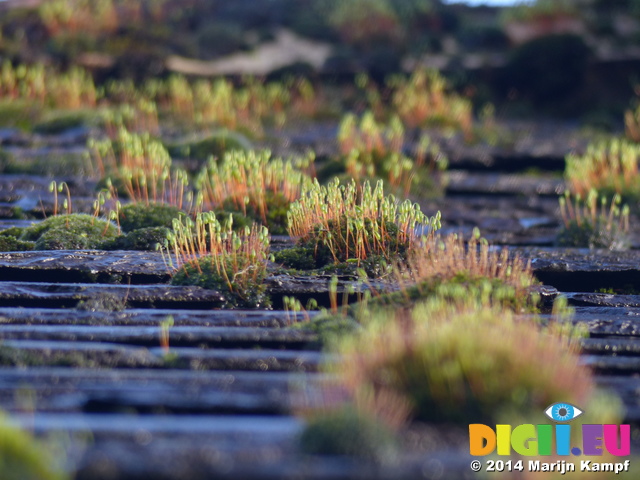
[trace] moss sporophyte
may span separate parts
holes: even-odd
[[[448,160],[428,135],[423,134],[413,150],[411,157],[404,155],[405,139],[405,128],[399,117],[394,114],[386,125],[377,121],[372,111],[366,111],[358,122],[356,116],[350,113],[344,116],[338,131],[338,141],[346,172],[358,182],[366,178],[383,177],[391,187],[408,195],[414,185],[424,188],[426,183],[436,187],[439,179],[436,170],[445,170]]]
[[[616,194],[620,195],[625,202],[629,202],[634,209],[640,198],[640,189],[638,179],[638,162],[640,158],[640,145],[625,140],[613,139],[606,142],[600,142],[589,145],[584,155],[571,154],[566,157],[566,164],[565,175],[570,191],[574,194],[581,194],[584,199],[593,188],[600,194],[610,198]]]
[[[198,175],[196,180],[199,206],[205,210],[227,211],[238,212],[268,227],[272,231],[284,233],[289,204],[299,198],[301,191],[311,185],[311,177],[308,172],[313,170],[313,155],[285,160],[271,157],[271,153],[267,150],[262,151],[235,151],[225,154],[222,160],[211,159]]]
[[[241,233],[232,230],[232,216],[222,225],[213,212],[196,214],[195,220],[185,216],[173,221],[173,231],[169,234],[168,245],[164,250],[166,259],[173,276],[171,283],[181,285],[197,285],[228,294],[227,303],[231,306],[258,307],[268,303],[264,281],[267,273],[266,262],[269,252],[269,233],[266,228],[255,225],[246,228]]]
[[[288,229],[290,234],[301,245],[309,245],[317,256],[325,257],[326,261],[343,262],[353,259],[359,262],[375,255],[379,255],[389,261],[405,254],[410,245],[422,237],[421,231],[430,236],[440,227],[440,213],[430,218],[422,213],[419,206],[407,200],[400,203],[391,195],[385,196],[381,180],[373,188],[368,181],[359,186],[354,180],[342,186],[336,178],[324,187],[316,180],[302,192],[301,197],[291,205],[288,215]]]
[[[584,200],[579,194],[572,197],[568,191],[559,200],[563,225],[557,236],[556,243],[561,246],[588,248],[605,248],[611,250],[624,250],[629,248],[629,208],[626,204],[620,208],[621,200],[620,194],[615,194],[610,203],[605,196],[599,197],[595,190],[591,190]]]

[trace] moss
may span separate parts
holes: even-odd
[[[25,130],[30,130],[34,123],[38,121],[42,114],[42,107],[35,102],[23,100],[2,100],[0,103],[0,127],[16,127]]]
[[[365,325],[358,334],[343,339],[336,350],[338,361],[328,370],[342,377],[342,385],[356,398],[365,398],[361,395],[395,399],[394,404],[401,405],[401,399],[408,401],[409,411],[414,420],[429,422],[454,422],[461,425],[477,422],[494,424],[510,418],[528,419],[539,414],[559,397],[578,405],[586,405],[595,385],[589,371],[581,362],[577,347],[580,341],[575,330],[559,328],[557,324],[542,329],[535,321],[522,321],[515,313],[497,305],[486,307],[472,299],[464,303],[453,304],[442,297],[419,303],[412,309],[393,309],[363,312],[362,320]],[[374,405],[375,413],[383,415],[390,404]]]
[[[57,228],[46,231],[35,243],[34,250],[76,250],[89,249],[93,248],[91,241],[88,237],[61,228]]]
[[[589,249],[601,248],[618,251],[627,250],[630,246],[630,239],[624,230],[618,227],[615,222],[608,222],[608,219],[604,218],[602,220],[596,221],[595,225],[587,219],[583,219],[580,223],[575,220],[569,221],[567,225],[562,227],[556,237],[556,244],[561,247],[591,248]]]
[[[306,246],[295,246],[290,248],[286,248],[274,253],[274,262],[280,264],[284,267],[298,271],[328,275],[350,276],[360,278],[363,271],[368,278],[380,278],[389,274],[392,272],[392,267],[382,255],[372,255],[365,259],[359,261],[354,258],[347,261],[334,263],[327,260],[327,255],[322,252],[317,256],[318,249],[307,244]]]
[[[349,222],[346,218],[342,218],[337,222],[328,220],[328,228],[316,227],[314,232],[306,242],[301,242],[300,246],[312,249],[318,266],[322,266],[338,262],[346,262],[357,257],[356,249],[360,247],[353,240],[353,233],[347,236],[347,226]],[[363,219],[364,243],[368,245],[377,245],[378,251],[385,251],[384,255],[389,258],[403,258],[407,251],[408,243],[400,240],[399,229],[395,223],[385,222],[385,229],[386,233],[383,238],[379,240],[373,237],[380,231],[380,226],[369,218]],[[373,263],[380,260],[380,255],[371,252],[369,256],[373,258]],[[333,256],[329,243],[333,243],[337,258]]]
[[[154,251],[167,243],[170,230],[164,227],[148,227],[134,230],[123,236],[118,237],[112,240],[108,240],[102,244],[102,248],[106,250],[131,250]]]
[[[316,261],[313,254],[313,250],[307,247],[299,246],[287,248],[277,252],[274,255],[274,261],[286,267],[298,270],[311,270],[316,268]]]
[[[90,125],[95,122],[96,114],[91,111],[78,111],[74,112],[58,112],[51,115],[47,115],[44,120],[34,125],[33,130],[37,133],[53,135],[63,133],[68,130],[85,125]]]
[[[256,222],[252,219],[239,212],[222,210],[216,210],[216,216],[217,220],[222,224],[229,221],[229,220],[232,215],[233,224],[232,222],[232,227],[234,231],[244,231],[245,227],[249,227]]]
[[[29,241],[23,241],[13,236],[7,235],[2,235],[0,238],[0,251],[4,252],[21,251],[29,251],[34,249],[36,243]]]
[[[270,233],[276,235],[282,235],[287,234],[287,216],[289,209],[290,203],[284,195],[277,192],[268,191],[265,192],[266,216],[266,225],[269,229]],[[252,210],[248,210],[247,215],[256,219],[259,223],[263,223],[259,217],[259,213]]]
[[[97,248],[106,239],[113,238],[118,235],[118,228],[110,222],[85,214],[73,214],[50,217],[39,223],[25,229],[19,240],[30,241],[35,241],[35,250],[86,249]]]
[[[369,301],[369,307],[381,307],[404,308],[413,306],[420,301],[432,298],[441,298],[454,304],[460,301],[475,299],[485,304],[494,303],[518,312],[525,312],[534,313],[538,311],[539,301],[538,295],[529,291],[524,294],[516,292],[516,288],[499,279],[492,279],[481,277],[472,277],[462,273],[451,279],[444,281],[437,278],[406,287],[401,290],[380,295]]]
[[[287,228],[287,216],[289,209],[290,203],[284,195],[278,192],[273,192],[268,189],[265,193],[266,224],[259,211],[253,204],[247,203],[245,211],[240,211],[232,198],[227,199],[223,204],[222,211],[226,213],[233,213],[234,217],[234,229],[239,228],[245,218],[246,226],[250,226],[253,222],[264,225],[268,228],[271,234],[278,235],[285,235],[288,233]],[[237,218],[241,223],[236,227]]]
[[[132,203],[122,207],[119,214],[119,223],[124,232],[130,232],[137,229],[155,227],[162,227],[171,228],[173,220],[181,215],[181,210],[174,206],[165,204],[155,203],[147,205],[143,203]]]
[[[52,176],[66,176],[71,175],[84,176],[94,174],[93,169],[84,152],[80,152],[50,151],[47,155],[25,156],[13,156],[5,163],[3,169],[4,173],[20,174],[24,173],[29,174]]]
[[[52,452],[48,450],[30,434],[12,425],[4,413],[0,413],[0,477],[4,480],[61,480],[67,478]]]
[[[0,232],[0,237],[3,236],[10,236],[18,238],[23,234],[24,228],[14,226],[1,231]]]
[[[252,146],[249,140],[243,135],[237,132],[225,130],[220,130],[203,139],[191,142],[171,145],[167,146],[169,152],[172,157],[176,157],[191,158],[199,160],[206,160],[210,157],[222,158],[225,152],[236,150],[250,150]]]
[[[252,265],[245,259],[237,256],[234,265],[231,256],[225,256],[221,259],[226,266],[224,274],[217,271],[210,258],[206,256],[199,259],[197,263],[193,262],[185,264],[172,278],[171,285],[193,285],[218,291],[225,295],[226,301],[226,307],[237,308],[235,307],[252,308],[264,307],[270,304],[264,281],[266,277],[266,266],[262,264]]]
[[[381,464],[388,463],[394,460],[397,455],[397,441],[394,435],[388,428],[372,418],[368,417],[352,408],[347,407],[334,411],[325,413],[310,420],[300,437],[300,443],[301,449],[304,453],[318,455],[333,455],[353,457]]]

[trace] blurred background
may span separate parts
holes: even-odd
[[[539,0],[525,3],[502,0],[467,1],[421,0],[84,0],[0,0],[0,62],[10,61],[13,65],[41,63],[64,69],[76,64],[87,69],[98,83],[111,79],[131,79],[137,82],[179,73],[194,77],[223,75],[240,78],[247,74],[276,80],[289,75],[304,75],[316,83],[352,84],[355,75],[364,72],[380,83],[391,74],[429,67],[442,71],[457,91],[470,99],[476,109],[492,101],[499,115],[518,118],[537,116],[569,118],[605,129],[622,129],[622,114],[634,97],[640,74],[640,0]]]

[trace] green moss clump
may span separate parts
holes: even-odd
[[[308,240],[300,243],[301,246],[312,249],[315,253],[316,263],[320,266],[328,265],[336,262],[346,262],[350,259],[357,259],[360,246],[353,238],[353,233],[348,234],[348,226],[351,222],[349,218],[343,217],[337,221],[329,220],[326,227],[318,225]],[[363,243],[367,245],[377,245],[378,253],[372,252],[368,255],[374,257],[374,262],[380,259],[382,254],[387,258],[401,259],[405,257],[409,245],[408,241],[404,240],[397,225],[392,222],[385,222],[384,227],[385,235],[380,239],[374,238],[380,231],[380,224],[376,221],[366,218],[362,222]]]
[[[134,230],[123,236],[118,237],[112,240],[108,240],[102,244],[102,248],[106,250],[130,250],[153,251],[157,250],[168,242],[170,230],[164,227],[148,227]]]
[[[325,275],[339,275],[343,276],[348,275],[355,277],[360,277],[363,270],[366,274],[368,278],[380,278],[392,272],[392,268],[385,257],[381,255],[372,255],[365,259],[359,261],[353,258],[344,262],[334,263],[330,261],[326,251],[321,250],[321,255],[316,255],[319,249],[313,244],[308,243],[305,245],[300,245],[278,251],[274,255],[274,261],[290,269],[305,271],[317,270],[318,273]]]
[[[222,158],[226,152],[234,150],[250,150],[252,146],[249,140],[243,135],[237,132],[225,130],[220,130],[203,139],[193,142],[178,144],[168,146],[168,151],[172,157],[176,157],[191,158],[204,161],[211,157]]]
[[[11,424],[5,414],[0,413],[0,477],[4,480],[62,480],[67,478],[56,461],[55,456],[28,433],[19,429]]]
[[[264,282],[267,273],[265,264],[253,264],[245,258],[238,256],[234,258],[230,255],[221,254],[220,260],[225,266],[225,272],[219,272],[209,256],[202,257],[196,262],[187,263],[172,277],[171,285],[193,285],[208,289],[216,290],[225,294],[227,307],[234,308],[256,308],[270,305]]]
[[[35,243],[34,250],[79,250],[95,248],[97,244],[92,242],[91,238],[63,229],[53,229],[45,232]]]
[[[24,230],[24,228],[14,226],[1,231],[0,232],[0,236],[11,236],[16,238],[20,238]]]
[[[498,278],[473,277],[463,272],[452,278],[444,280],[435,278],[406,287],[399,291],[387,293],[377,296],[369,301],[369,307],[383,307],[404,308],[413,306],[419,301],[431,298],[438,298],[448,301],[453,304],[470,299],[476,299],[483,304],[496,304],[515,311],[525,313],[538,313],[540,299],[537,294],[529,290],[520,289]]]
[[[303,452],[307,454],[349,456],[380,464],[390,463],[396,458],[398,451],[397,441],[392,431],[376,420],[357,411],[353,408],[342,408],[342,409],[322,414],[310,420],[300,437],[300,445]]]
[[[499,306],[486,307],[474,300],[455,303],[441,297],[417,304],[413,309],[392,309],[363,312],[360,318],[364,326],[357,334],[342,339],[337,349],[339,361],[329,367],[330,371],[342,377],[344,387],[355,397],[372,391],[380,398],[406,399],[413,419],[428,422],[454,422],[461,425],[477,422],[495,424],[510,418],[531,418],[532,413],[540,412],[559,397],[578,405],[586,405],[594,387],[590,372],[581,363],[577,348],[580,341],[576,330],[555,324],[543,328],[536,322],[518,320],[514,312]]]
[[[181,210],[175,206],[157,203],[153,203],[148,205],[143,203],[134,203],[123,206],[119,213],[119,223],[124,232],[130,232],[137,229],[153,227],[162,227],[171,228],[173,220],[181,215]]]
[[[19,240],[28,241],[35,241],[35,250],[87,249],[98,248],[105,239],[114,238],[118,235],[118,228],[110,222],[85,214],[71,214],[51,217],[39,223],[25,229]]]
[[[287,228],[287,216],[291,202],[282,194],[268,190],[264,192],[265,200],[266,218],[263,219],[260,211],[253,203],[247,203],[244,210],[240,210],[236,202],[233,198],[228,198],[223,204],[218,216],[220,221],[227,217],[232,212],[234,219],[234,229],[250,226],[253,222],[266,226],[271,234],[280,235],[285,235],[288,233]]]
[[[629,228],[629,208],[626,204],[620,208],[621,196],[616,193],[610,203],[605,196],[599,197],[595,190],[591,190],[584,200],[577,195],[574,201],[568,191],[559,200],[563,224],[556,238],[556,245],[564,247],[593,248],[603,248],[616,251],[626,250],[630,247]]]
[[[36,243],[29,241],[23,241],[13,236],[9,235],[0,235],[0,251],[4,252],[21,251],[29,251],[34,249]]]
[[[265,193],[266,219],[263,219],[258,209],[250,203],[246,205],[246,217],[250,218],[257,223],[267,226],[271,234],[278,235],[287,235],[287,216],[291,202],[281,193],[268,190]],[[230,199],[224,203],[225,210],[233,210],[236,204]]]
[[[299,246],[288,248],[282,250],[274,253],[274,261],[285,266],[285,267],[300,270],[311,270],[317,268],[316,261],[313,254],[313,250],[307,247]]]

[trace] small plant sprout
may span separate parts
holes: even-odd
[[[169,337],[169,332],[170,328],[174,326],[174,320],[173,316],[167,316],[160,324],[160,343],[164,353],[166,355],[170,354]]]
[[[400,204],[392,195],[384,196],[383,184],[380,180],[374,188],[366,181],[361,187],[354,181],[342,186],[337,178],[325,186],[321,186],[315,179],[312,185],[303,191],[301,198],[292,204],[288,216],[288,227],[290,235],[301,244],[310,245],[316,254],[325,257],[327,262],[343,262],[353,259],[360,261],[372,256],[380,256],[387,260],[394,259],[405,254],[407,250],[419,237],[418,230],[427,228],[430,235],[440,227],[440,213],[431,218],[423,214],[418,205],[407,200]]]
[[[195,220],[185,216],[173,220],[173,232],[169,233],[166,259],[174,275],[171,283],[182,285],[198,285],[205,288],[216,289],[230,294],[229,304],[233,306],[257,306],[264,302],[265,286],[262,282],[266,276],[266,263],[269,253],[269,233],[266,227],[253,226],[245,228],[242,233],[232,231],[232,216],[222,225],[212,211],[196,214]]]
[[[300,300],[294,297],[284,296],[283,299],[283,304],[287,320],[287,325],[293,325],[301,321],[308,323],[310,321],[309,310],[313,309],[317,309],[318,305],[314,299],[311,299],[307,302],[306,309]]]
[[[638,179],[638,161],[640,157],[640,146],[625,140],[615,139],[606,142],[601,142],[589,145],[584,155],[571,154],[566,156],[566,163],[565,176],[571,192],[586,197],[591,189],[595,189],[602,194],[609,197],[619,193],[625,201],[634,202],[640,201],[640,183]]]
[[[566,191],[563,197],[559,198],[560,209],[563,225],[558,234],[556,241],[559,246],[590,248],[604,248],[612,250],[626,250],[629,246],[629,208],[626,204],[620,208],[621,196],[616,193],[610,203],[605,196],[599,197],[595,190],[591,190],[584,200],[579,194],[572,198],[570,192]]]
[[[53,193],[54,197],[53,208],[53,214],[54,216],[58,215],[58,193],[63,193],[61,192],[66,191],[66,197],[63,201],[63,208],[69,216],[72,212],[71,196],[69,188],[66,182],[61,182],[58,184],[54,179],[49,185],[49,191]]]

